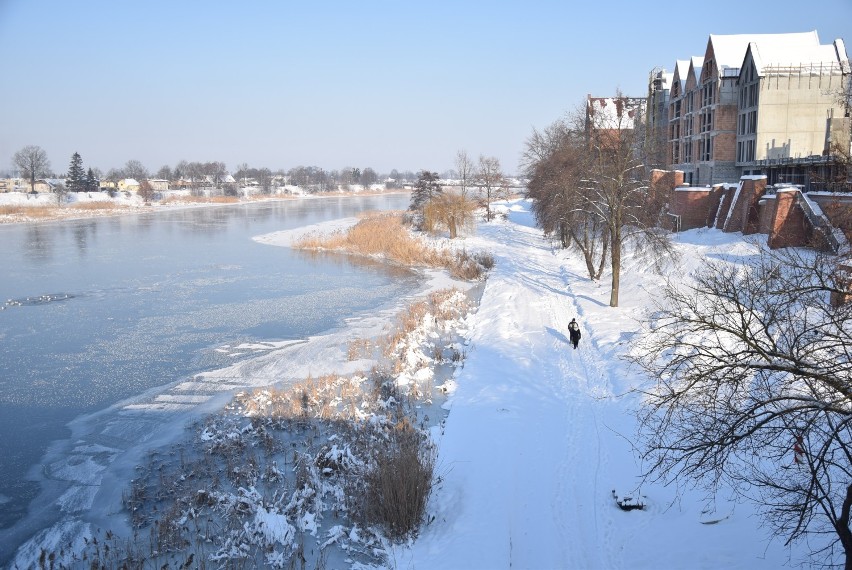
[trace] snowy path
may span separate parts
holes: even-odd
[[[625,259],[621,308],[610,308],[608,283],[591,283],[576,255],[552,248],[535,226],[524,202],[512,204],[509,220],[479,225],[477,236],[466,239],[465,248],[492,252],[496,261],[471,324],[473,333],[443,433],[437,433],[439,483],[428,506],[430,520],[412,545],[395,549],[389,567],[425,570],[442,569],[778,568],[788,561],[789,553],[777,540],[769,545],[749,505],[735,505],[719,495],[713,516],[704,512],[708,506],[699,492],[681,488],[640,484],[641,462],[631,444],[635,434],[635,396],[628,392],[640,379],[620,357],[661,280],[642,259]],[[714,232],[682,245],[685,256],[676,270],[684,274],[709,252],[739,247],[742,238]],[[642,494],[647,505],[646,511],[621,512],[612,497],[613,490],[620,496]],[[577,319],[584,334],[577,351],[570,346],[567,326],[572,317]],[[701,524],[710,518],[725,518],[720,524]]]
[[[507,568],[511,567],[590,568],[620,566],[610,549],[600,547],[612,539],[612,515],[599,478],[609,459],[601,440],[598,399],[610,397],[609,381],[597,363],[601,360],[587,334],[576,351],[568,342],[568,324],[573,316],[583,322],[566,273],[553,270],[557,259],[538,229],[511,223],[484,225],[475,241],[495,254],[496,265],[488,281],[473,326],[475,333],[440,446],[439,470],[446,477],[437,499],[437,521],[427,528],[412,550],[413,566],[421,568]],[[479,524],[484,515],[490,524]],[[451,548],[447,542],[460,542]]]

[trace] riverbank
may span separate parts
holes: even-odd
[[[331,192],[319,194],[310,194],[297,187],[290,187],[287,193],[268,194],[256,194],[240,197],[218,196],[192,196],[189,191],[169,191],[157,193],[158,198],[147,204],[138,194],[127,192],[117,192],[113,197],[104,192],[67,193],[61,204],[55,194],[33,194],[18,192],[0,193],[0,224],[32,223],[83,219],[199,207],[230,205],[270,201],[340,197],[360,197],[404,193],[400,190],[345,192]]]
[[[518,201],[500,207],[501,217],[478,226],[476,234],[456,241],[455,247],[492,253],[496,259],[476,312],[465,321],[464,365],[455,367],[446,420],[430,430],[438,452],[435,464],[438,481],[430,496],[425,524],[416,538],[405,543],[370,542],[359,526],[335,521],[333,512],[321,518],[304,517],[305,510],[289,512],[278,496],[253,496],[250,487],[220,508],[245,508],[251,523],[240,528],[275,551],[300,540],[324,561],[316,567],[401,568],[776,568],[806,560],[807,548],[785,546],[780,539],[767,536],[756,510],[725,489],[711,498],[699,490],[658,485],[642,480],[643,460],[632,444],[637,425],[634,413],[649,382],[623,360],[665,277],[652,272],[646,259],[627,253],[622,272],[622,306],[611,309],[607,284],[588,280],[582,261],[571,252],[552,247],[536,227],[527,202]],[[675,236],[681,259],[666,269],[688,283],[693,270],[707,257],[746,258],[755,248],[739,235],[712,230],[692,230]],[[318,375],[336,353],[340,358],[351,332],[332,341],[326,351],[270,356],[241,370],[260,382],[269,376]],[[333,564],[320,556],[325,544],[352,548],[352,557]],[[576,317],[584,333],[578,349],[570,348],[567,323]],[[618,508],[615,497],[640,499],[646,508],[627,512]],[[262,551],[226,551],[242,562]],[[258,240],[292,242],[293,235],[281,234]],[[366,563],[359,551],[381,558]],[[164,464],[180,463],[177,450]],[[244,434],[247,449],[261,450],[248,444],[249,431]]]

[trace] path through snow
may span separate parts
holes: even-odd
[[[776,542],[767,547],[758,522],[744,504],[720,525],[701,525],[704,498],[695,492],[652,486],[641,487],[648,510],[625,512],[617,508],[612,493],[637,496],[641,465],[631,446],[636,424],[630,408],[637,402],[627,390],[638,380],[621,357],[653,290],[662,278],[649,272],[641,260],[626,260],[623,288],[624,307],[610,309],[608,284],[591,283],[575,255],[553,248],[534,225],[525,202],[512,205],[508,220],[479,225],[478,236],[467,238],[465,248],[491,251],[496,261],[470,328],[474,331],[443,433],[436,433],[439,447],[438,470],[441,480],[429,506],[431,521],[413,545],[395,550],[392,566],[416,568],[776,568],[786,562],[788,553]],[[577,351],[569,343],[567,325],[573,317],[581,324],[583,336]],[[731,514],[732,505],[721,496],[715,505]],[[718,248],[731,247],[733,238],[724,238]],[[698,258],[707,251],[696,247]]]

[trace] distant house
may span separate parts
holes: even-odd
[[[225,184],[236,184],[236,180],[234,178],[231,174],[225,173],[224,175],[217,177],[213,175],[206,175],[204,178],[204,186],[214,187]]]
[[[618,144],[624,133],[633,131],[637,124],[643,123],[647,99],[641,98],[619,96],[615,97],[593,97],[589,95],[587,99],[585,123],[586,132],[590,133],[594,131],[604,144]]]
[[[138,192],[140,188],[140,184],[137,180],[130,178],[118,180],[117,186],[119,190],[123,191]]]
[[[57,187],[65,185],[65,179],[52,178],[50,179],[38,179],[36,180],[33,188],[36,193],[50,193],[55,191]]]
[[[169,190],[170,186],[169,180],[159,179],[148,179],[147,181],[151,187],[152,191],[165,191]]]

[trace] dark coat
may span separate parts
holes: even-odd
[[[578,342],[581,337],[581,335],[578,324],[573,320],[569,325],[569,330],[570,340],[575,343]]]

